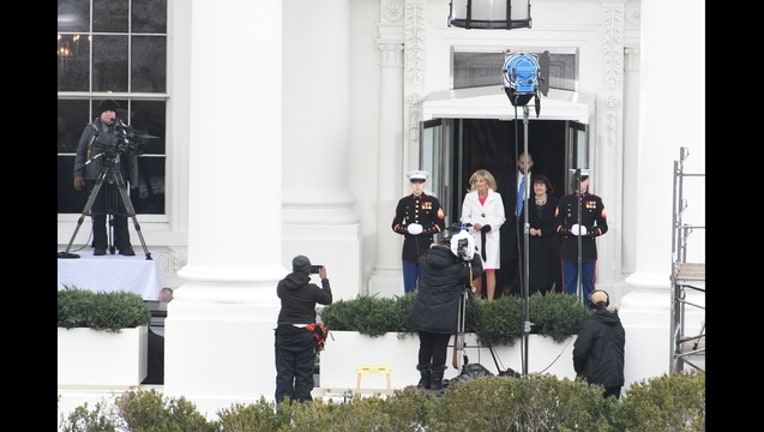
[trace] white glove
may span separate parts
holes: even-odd
[[[415,235],[421,234],[423,232],[423,228],[421,224],[416,223],[412,223],[407,226],[407,230],[410,234]]]
[[[463,230],[451,237],[450,244],[452,253],[466,261],[470,261],[473,259],[475,251],[476,250],[474,237],[465,230]],[[466,247],[464,245],[466,240]]]
[[[577,224],[575,224],[571,227],[571,231],[573,235],[580,236],[584,236],[587,234],[587,230],[586,226]]]

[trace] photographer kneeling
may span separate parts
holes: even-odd
[[[420,260],[420,283],[413,306],[406,322],[408,326],[417,331],[420,342],[417,368],[420,372],[421,378],[417,386],[427,389],[441,390],[446,361],[449,338],[458,330],[459,307],[462,293],[471,286],[471,280],[481,276],[483,271],[481,258],[475,251],[474,239],[467,231],[452,227],[444,233],[444,237],[424,253]]]

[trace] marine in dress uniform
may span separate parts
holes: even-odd
[[[402,252],[404,287],[404,293],[413,292],[416,288],[419,275],[419,260],[421,256],[433,243],[433,234],[442,232],[445,228],[445,216],[438,199],[434,196],[424,193],[424,187],[426,180],[430,175],[427,171],[418,170],[407,173],[412,189],[412,193],[400,199],[397,205],[391,227],[393,231],[404,236]]]
[[[579,192],[577,191],[561,198],[555,211],[556,232],[561,235],[561,254],[563,277],[563,291],[568,294],[577,295],[578,266],[578,242],[580,237],[581,245],[581,277],[583,290],[582,297],[584,306],[589,308],[589,296],[594,289],[594,285],[596,281],[596,268],[597,254],[596,237],[605,234],[608,229],[606,210],[600,197],[587,191],[589,183],[590,170],[582,169],[580,182],[581,216],[580,225],[578,221],[578,208]]]

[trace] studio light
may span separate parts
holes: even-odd
[[[537,96],[538,85],[540,78],[540,67],[536,56],[522,53],[516,54],[506,52],[503,70],[503,78],[505,90],[513,106],[525,106],[535,94]]]
[[[535,109],[537,118],[540,113],[540,103],[539,92],[546,96],[548,92],[549,56],[549,51],[538,54],[512,53],[506,50],[504,65],[502,71],[505,92],[513,106],[526,106],[531,99],[535,97]]]
[[[530,13],[530,0],[451,0],[450,6],[449,25],[469,29],[500,29],[531,28],[532,24]]]

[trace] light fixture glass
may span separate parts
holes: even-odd
[[[532,22],[530,15],[530,0],[451,0],[450,6],[449,25],[469,29],[500,29],[531,28]]]

